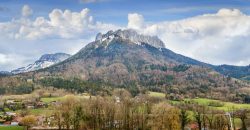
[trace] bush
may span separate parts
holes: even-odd
[[[190,68],[190,66],[183,64],[184,65],[180,65],[173,67],[173,71],[178,72],[184,72]]]
[[[31,93],[34,89],[33,85],[29,84],[22,84],[22,85],[15,87],[14,87],[12,91],[16,94],[27,94]]]

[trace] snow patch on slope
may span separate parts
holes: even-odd
[[[60,62],[70,57],[70,55],[69,54],[61,53],[56,53],[54,54],[48,54],[42,55],[40,59],[36,61],[32,64],[27,65],[26,67],[22,67],[11,71],[11,73],[15,74],[27,72],[36,70],[46,68],[50,66]]]
[[[138,45],[141,45],[141,43],[145,43],[157,48],[165,48],[165,46],[163,42],[156,36],[149,36],[138,34],[135,30],[129,29],[127,30],[121,30],[113,31],[109,31],[105,34],[98,33],[96,37],[96,41],[104,42],[105,41],[106,43],[110,41],[115,38],[119,38],[127,40],[129,40],[134,43]]]

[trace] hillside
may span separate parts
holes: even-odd
[[[9,76],[13,74],[7,71],[0,71],[0,77]]]
[[[217,71],[227,76],[228,76],[240,79],[246,80],[250,80],[250,66],[240,66],[224,65],[219,65],[221,66],[216,66],[214,67],[216,71]]]

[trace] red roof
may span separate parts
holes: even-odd
[[[192,129],[194,129],[198,128],[198,125],[196,123],[193,123],[188,126]]]
[[[22,118],[20,117],[13,117],[15,118],[11,121],[16,122],[20,122]]]
[[[10,125],[12,123],[9,121],[7,121],[2,124],[6,125]]]

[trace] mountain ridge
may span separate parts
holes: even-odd
[[[22,67],[12,70],[11,73],[16,74],[32,71],[45,68],[60,62],[70,57],[71,55],[64,53],[56,53],[52,54],[45,54],[43,55],[37,60],[35,62],[24,67]]]
[[[129,40],[134,43],[140,45],[142,43],[147,43],[157,48],[165,48],[165,46],[163,42],[156,36],[148,36],[139,34],[134,30],[130,29],[124,30],[118,29],[120,30],[113,31],[109,31],[105,34],[98,33],[96,36],[96,40],[94,41],[103,41],[109,39],[109,40],[115,37],[119,37],[123,39]]]

